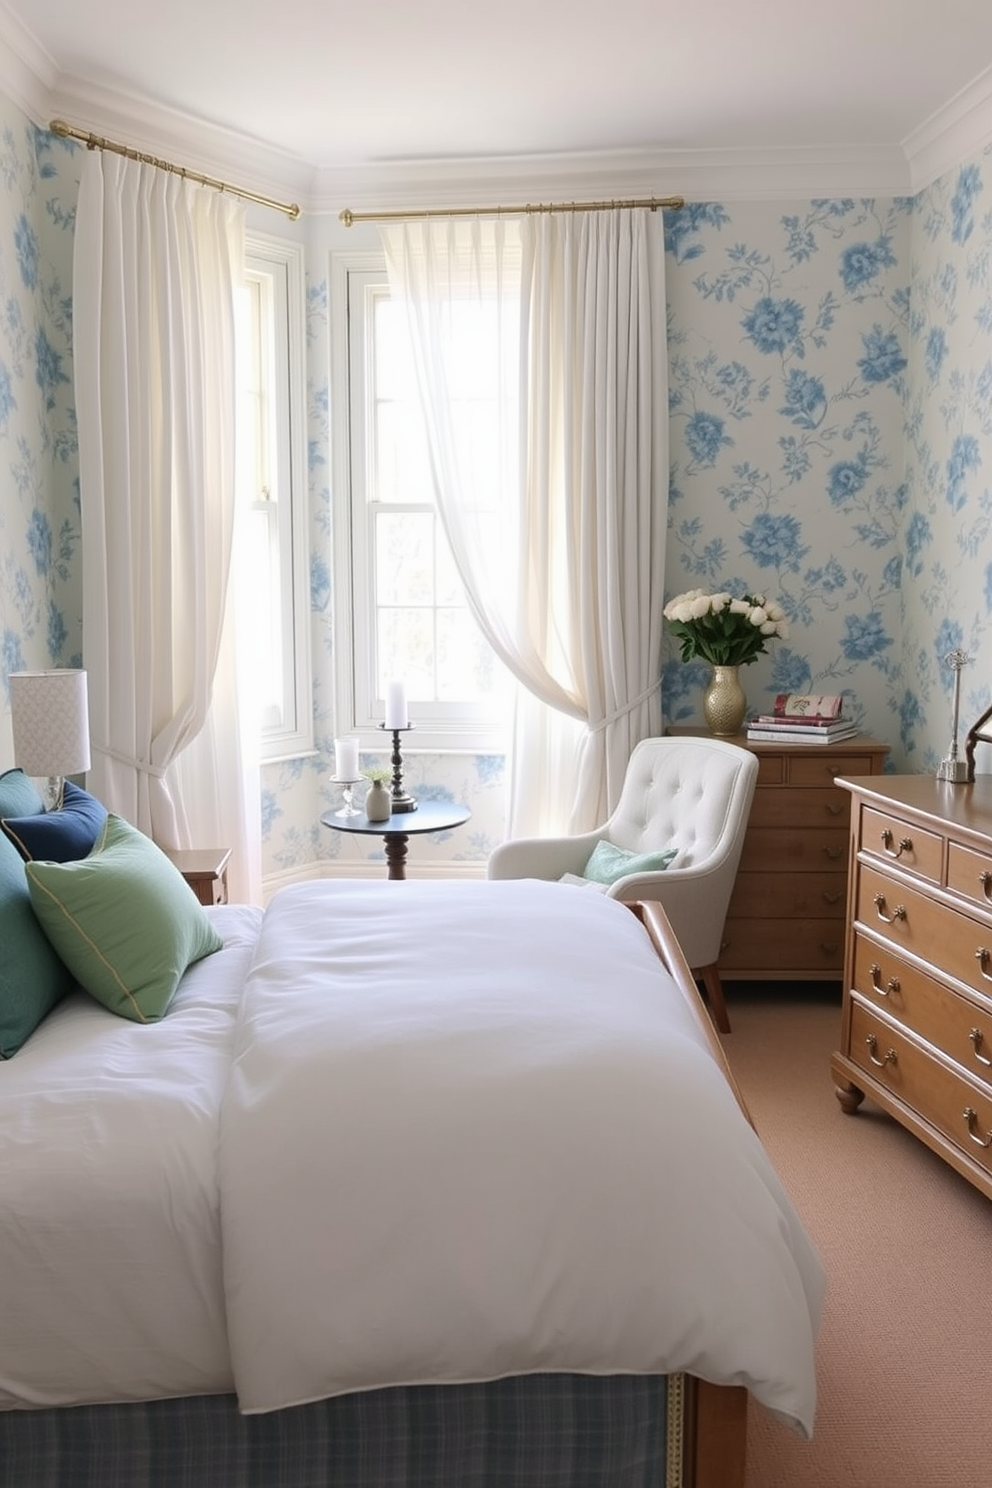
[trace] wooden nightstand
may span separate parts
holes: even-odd
[[[758,755],[759,773],[733,895],[728,910],[718,968],[723,981],[838,981],[843,977],[847,895],[850,800],[836,782],[840,775],[881,775],[889,746],[864,736],[829,745],[754,742],[742,734],[726,740]],[[673,726],[669,734],[706,734],[705,728]]]
[[[167,855],[193,890],[201,904],[207,905],[224,904],[228,903],[227,871],[231,850],[227,848],[167,851]]]

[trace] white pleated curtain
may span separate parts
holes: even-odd
[[[662,216],[638,208],[501,218],[429,219],[382,226],[392,294],[407,308],[440,512],[471,607],[485,634],[523,688],[510,763],[509,833],[515,835],[591,828],[605,819],[617,801],[632,746],[660,729],[659,677],[667,507],[668,439],[666,324]],[[499,391],[500,427],[498,470],[482,469],[452,407],[461,390],[456,328],[466,304],[476,300],[497,311],[495,337],[479,354],[493,357]]]
[[[234,294],[244,263],[244,212],[241,202],[114,153],[91,151],[84,160],[77,210],[74,255],[74,353],[79,452],[83,565],[83,643],[89,686],[92,762],[87,785],[111,808],[167,848],[231,845],[230,889],[236,899],[258,898],[258,835],[245,808],[245,775],[235,688],[230,573],[235,517],[235,377]],[[216,678],[224,703],[213,711],[211,733],[224,753],[211,778],[209,824],[189,819],[175,764],[209,719]]]

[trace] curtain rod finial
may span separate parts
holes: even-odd
[[[351,227],[354,222],[354,215],[351,209],[345,208],[339,213],[339,219],[342,224],[347,227]]]

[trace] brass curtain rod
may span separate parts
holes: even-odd
[[[286,204],[251,191],[202,174],[91,133],[78,130],[59,118],[50,122],[51,131],[61,137],[68,137],[82,142],[90,149],[107,150],[133,160],[153,166],[160,170],[177,175],[213,189],[231,194],[281,212],[294,221],[300,216],[300,207],[296,204]]]
[[[686,204],[682,196],[672,197],[551,204],[528,204],[521,206],[459,207],[442,209],[372,212],[354,212],[345,208],[339,215],[339,220],[348,227],[358,222],[374,222],[458,216],[511,216],[546,213],[593,211],[617,209],[679,210]]]

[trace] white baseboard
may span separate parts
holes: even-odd
[[[289,884],[324,879],[344,879],[367,880],[386,878],[385,864],[355,862],[347,863],[322,861],[307,864],[275,874],[266,875],[263,879],[263,903],[267,905],[276,892]],[[486,878],[486,865],[484,861],[418,863],[411,873],[408,868],[409,877],[424,880],[477,880]]]

